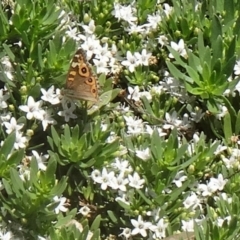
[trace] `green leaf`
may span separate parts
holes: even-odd
[[[21,198],[23,194],[24,191],[25,193],[25,190],[23,184],[23,180],[19,177],[19,173],[14,169],[10,169],[10,174],[12,186],[13,191],[13,193],[14,191],[18,198]]]
[[[167,47],[169,51],[173,56],[176,61],[177,64],[185,68],[186,64],[182,59],[178,51],[175,50],[171,47],[167,46]]]
[[[140,190],[138,189],[136,190],[143,200],[149,205],[153,204],[152,203],[152,202],[149,198],[145,196],[143,192]]]
[[[8,157],[7,164],[9,165],[20,164],[24,157],[24,149],[20,149],[17,151],[13,152],[9,158]]]
[[[218,39],[219,36],[222,36],[222,24],[218,16],[216,15],[214,15],[212,23],[211,39],[211,45],[213,48],[215,44],[217,39]]]
[[[79,134],[80,136],[79,131],[79,125],[77,125],[73,128],[72,133],[72,139],[73,143],[77,143],[77,142],[79,138]]]
[[[42,58],[43,54],[42,50],[42,46],[39,42],[38,45],[38,62],[41,69],[45,68],[44,67],[43,59]]]
[[[107,213],[111,221],[116,224],[117,222],[118,224],[118,219],[115,215],[113,211],[108,210]]]
[[[208,99],[207,102],[207,106],[209,111],[213,113],[218,113],[218,109],[219,111],[217,103],[213,100],[215,99]]]
[[[11,152],[13,148],[16,138],[16,132],[12,132],[12,133],[8,135],[8,136],[3,143],[2,147],[0,149],[0,155],[4,155],[7,159],[8,156]]]
[[[11,61],[15,62],[15,56],[8,45],[4,43],[2,45],[5,51],[11,60]]]
[[[67,186],[67,179],[69,178],[65,177],[62,177],[60,181],[58,182],[56,186],[54,186],[50,193],[53,196],[57,196],[55,195],[59,196],[63,193]]]
[[[214,66],[214,65],[217,60],[222,58],[223,50],[223,41],[222,36],[218,36],[214,41],[214,45],[212,47],[213,56],[212,61],[212,66]]]
[[[171,63],[172,62],[166,61],[167,66],[170,72],[174,77],[178,79],[183,79],[181,80],[185,79],[186,76]],[[189,82],[192,83],[193,83],[193,79],[192,81],[189,77]]]
[[[184,232],[176,234],[175,234],[161,240],[188,240],[192,239],[194,238],[191,238],[195,236],[194,232]]]
[[[240,111],[238,111],[235,125],[235,131],[234,131],[236,135],[239,135],[240,133]]]
[[[204,84],[204,88],[206,85],[209,85],[210,75],[211,77],[211,71],[207,63],[208,62],[204,62],[203,66],[202,75],[202,76],[204,83],[203,82],[201,88]]]
[[[229,22],[233,20],[234,20],[235,10],[234,4],[235,5],[234,1],[224,0],[224,10],[225,14],[223,19],[224,21],[224,25],[225,25]]]
[[[201,86],[201,82],[198,74],[194,69],[188,66],[187,65],[186,69],[190,77],[190,79],[191,77],[193,81],[199,86]]]
[[[228,142],[226,143],[231,143],[231,137],[233,136],[232,127],[231,121],[231,117],[229,113],[225,114],[223,121],[223,128],[225,139]]]
[[[99,229],[100,224],[101,220],[101,215],[98,215],[93,222],[90,229],[91,231],[95,231],[95,230]]]
[[[58,134],[53,126],[51,126],[51,133],[53,141],[58,149],[59,146],[60,138]]]
[[[50,158],[48,162],[47,168],[45,172],[46,180],[48,182],[52,181],[54,178],[56,171],[57,164],[55,158]]]
[[[161,143],[162,143],[163,140],[159,135],[158,131],[154,130],[153,135],[152,133],[151,146],[151,151],[153,155],[156,160],[161,159],[163,156],[164,147],[163,147]]]

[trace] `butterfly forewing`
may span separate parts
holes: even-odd
[[[92,70],[90,65],[87,61],[85,53],[82,49],[79,49],[75,54],[71,62],[67,78],[66,85],[64,93],[67,97],[83,100],[97,102],[98,100],[98,83],[97,78],[93,75]]]

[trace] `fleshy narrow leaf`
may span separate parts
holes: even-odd
[[[238,111],[236,120],[235,129],[234,133],[237,135],[239,135],[240,131],[240,111]]]
[[[59,145],[60,138],[58,134],[53,126],[51,126],[51,133],[53,141],[58,149]]]
[[[231,141],[231,137],[233,136],[232,127],[231,121],[231,117],[229,113],[226,113],[223,120],[224,125],[223,126],[224,133],[225,139],[228,142],[226,143],[230,143]]]
[[[13,133],[9,134],[5,141],[3,143],[2,147],[0,149],[0,155],[4,155],[7,158],[11,151],[12,151],[13,147],[16,137],[16,133],[15,132],[11,132]]]
[[[168,237],[163,239],[164,240],[192,240],[196,239],[194,237],[194,235],[195,237],[194,232],[183,232],[181,233],[172,235]]]
[[[95,231],[95,230],[99,229],[100,224],[101,220],[101,216],[99,215],[98,215],[93,222],[90,229],[91,231]]]

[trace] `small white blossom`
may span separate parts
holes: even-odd
[[[175,51],[179,52],[179,53],[182,57],[186,58],[188,57],[187,54],[184,44],[184,42],[182,38],[181,40],[179,40],[178,44],[174,42],[171,42],[171,46]],[[169,57],[170,58],[174,58],[174,57],[170,52]]]
[[[59,95],[57,94],[55,94],[54,86],[51,86],[47,91],[43,88],[41,88],[42,95],[41,99],[52,104],[53,105],[59,104],[60,102]]]
[[[12,131],[17,131],[21,130],[24,125],[23,123],[19,124],[17,124],[17,122],[15,118],[13,116],[10,121],[11,122],[4,122],[4,124],[7,130],[6,129],[6,133],[10,134]]]
[[[236,63],[234,67],[234,74],[236,75],[240,75],[240,60],[236,61]]]
[[[79,213],[80,213],[84,216],[88,216],[88,215],[91,211],[89,207],[85,206],[84,205],[81,209],[80,207]]]
[[[198,207],[200,207],[200,209],[202,209],[201,202],[197,195],[193,192],[192,191],[191,195],[190,195],[184,200],[183,204],[186,209],[190,209],[190,208],[194,210],[195,209]]]
[[[38,164],[38,168],[41,170],[45,171],[46,169],[46,161],[49,157],[49,155],[47,154],[43,155],[39,155],[39,153],[37,151],[33,150],[32,149],[32,153],[34,157],[35,157]]]
[[[19,109],[27,113],[26,118],[30,120],[34,118],[40,120],[42,120],[42,115],[41,108],[42,102],[41,100],[36,102],[35,101],[32,96],[29,96],[27,101],[27,105],[21,105],[20,104]]]
[[[131,237],[131,229],[129,228],[121,228],[119,229],[123,229],[122,233],[118,235],[120,236],[123,236],[125,240],[126,239],[130,239]]]
[[[139,52],[135,52],[134,54],[136,59],[137,59],[138,65],[142,65],[147,66],[149,65],[149,58],[151,57],[152,53],[147,53],[147,50],[145,49],[143,49],[141,55]]]
[[[149,148],[147,148],[143,150],[136,150],[135,153],[136,151],[136,156],[144,161],[146,161],[150,159],[151,157],[151,153]]]
[[[122,65],[127,67],[130,72],[134,72],[136,66],[137,68],[138,64],[139,66],[138,61],[134,55],[129,51],[127,51],[127,60],[122,61]]]
[[[145,230],[148,230],[152,224],[149,222],[147,222],[143,221],[142,216],[139,215],[138,218],[138,220],[132,219],[131,220],[132,225],[135,227],[132,231],[132,235],[136,235],[139,234],[143,236],[141,237],[146,237],[147,235],[147,231]]]
[[[176,175],[173,181],[173,184],[174,182],[179,189],[181,187],[183,182],[188,178],[186,177],[188,176],[184,175],[184,171],[179,171]]]
[[[88,25],[81,25],[81,26],[85,31],[87,34],[92,35],[95,31],[95,27],[96,29],[95,25],[94,20],[91,20]]]
[[[144,183],[145,183],[145,180],[140,178],[137,172],[134,172],[133,177],[132,175],[128,175],[129,182],[129,186],[130,186],[136,189],[140,189],[142,188]]]
[[[162,218],[158,221],[157,225],[152,225],[150,228],[152,232],[153,230],[154,234],[154,239],[161,239],[166,237],[166,230],[168,226],[168,223],[165,223],[163,218]]]
[[[64,197],[60,197],[60,198],[57,196],[56,196],[53,198],[54,202],[59,202],[59,205],[54,209],[56,210],[54,210],[57,215],[60,211],[62,212],[66,212],[68,210],[64,205],[67,199]]]

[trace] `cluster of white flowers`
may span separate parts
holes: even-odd
[[[137,220],[135,219],[131,219],[131,222],[134,228],[132,230],[129,228],[123,228],[123,230],[121,234],[118,236],[122,236],[126,239],[131,239],[131,237],[136,235],[139,234],[143,237],[147,237],[148,233],[146,232],[149,231],[149,235],[150,239],[161,239],[165,237],[166,237],[166,230],[168,226],[168,223],[165,222],[163,218],[157,220],[156,224],[152,224],[152,223],[148,221],[144,221],[142,216],[140,215],[139,215]]]
[[[97,169],[96,169],[92,171],[91,176],[94,182],[100,184],[101,184],[101,189],[105,191],[108,187],[112,189],[120,191],[120,193],[129,191],[131,188],[136,189],[142,189],[144,182],[145,184],[145,180],[140,178],[139,174],[135,171],[132,175],[133,170],[128,161],[117,158],[116,158],[112,165],[107,168],[105,166],[101,171]]]

